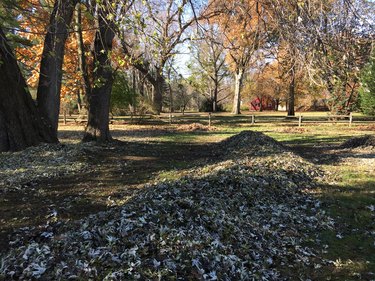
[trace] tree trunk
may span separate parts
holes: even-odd
[[[217,107],[218,91],[218,85],[217,81],[215,81],[213,98],[212,103],[212,110],[213,112],[217,112],[218,108]]]
[[[288,116],[295,116],[295,111],[294,106],[295,108],[295,72],[294,67],[293,67],[290,74],[291,76],[291,78],[289,86],[288,101]]]
[[[138,83],[139,93],[143,98],[145,95],[145,78],[141,72],[139,71],[137,71],[138,75]]]
[[[168,68],[168,87],[170,102],[170,113],[173,113],[174,111],[174,106],[173,93],[171,83],[171,68]]]
[[[351,89],[350,94],[347,101],[346,106],[347,113],[350,113],[352,110],[351,106],[352,102],[352,101],[354,98],[355,92],[356,92],[355,90],[357,85],[357,81],[355,79],[353,82],[354,84],[352,85],[348,84],[348,85]]]
[[[136,71],[133,67],[131,75],[132,77],[132,88],[133,92],[131,96],[131,100],[129,106],[130,112],[131,110],[131,114],[134,114],[136,110],[136,96],[135,96],[138,91],[139,93],[139,81],[137,81],[137,78]]]
[[[0,97],[1,101],[0,106],[0,152],[7,151],[15,151],[44,142],[53,143],[58,141],[51,128],[46,121],[42,119],[31,97],[26,83],[11,49],[8,44],[5,35],[0,28]]]
[[[170,102],[170,112],[173,113],[174,113],[174,101],[172,88],[170,83],[168,83],[169,90]]]
[[[243,71],[244,70],[240,69],[236,71],[235,76],[235,88],[233,104],[232,114],[241,114],[240,110],[241,102],[241,92],[243,75]]]
[[[78,113],[80,114],[82,109],[82,98],[81,100],[82,89],[80,88],[76,90],[77,100]]]
[[[94,86],[91,92],[88,96],[88,121],[83,139],[83,141],[97,141],[102,142],[112,140],[109,130],[109,120],[110,98],[113,82],[113,73],[109,53],[112,49],[112,45],[115,34],[112,23],[107,21],[107,11],[101,7],[98,12],[98,31],[96,31],[94,46],[94,65],[98,67],[93,76],[94,78]]]
[[[278,111],[280,103],[280,99],[277,98],[275,101],[275,109],[273,110]]]
[[[40,68],[40,74],[37,95],[38,106],[44,117],[48,119],[57,137],[58,122],[60,105],[60,94],[62,78],[62,69],[64,54],[66,40],[68,36],[68,30],[73,14],[74,7],[77,1],[78,0],[56,0],[54,6],[53,11],[50,17],[50,21],[44,43],[44,46]]]
[[[86,61],[82,31],[82,22],[81,7],[81,3],[77,3],[74,13],[75,17],[75,23],[74,27],[76,38],[77,43],[78,61],[78,65],[80,73],[81,73],[84,87],[84,92],[87,98],[91,91],[91,87]]]
[[[152,97],[153,110],[154,110],[156,114],[160,114],[162,111],[162,102],[163,96],[164,84],[165,80],[162,74],[161,74],[158,69],[156,76],[155,82],[153,86],[154,86],[154,89]]]

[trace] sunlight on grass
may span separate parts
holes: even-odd
[[[373,167],[363,166],[365,165],[350,166],[344,164],[333,167],[327,165],[324,169],[333,171],[339,175],[336,186],[327,186],[323,189],[322,200],[329,215],[335,219],[336,223],[336,227],[341,233],[329,230],[323,231],[321,235],[322,244],[328,245],[328,250],[324,257],[336,261],[334,271],[332,271],[333,280],[356,280],[360,279],[369,280],[366,276],[373,279],[375,276],[375,237],[374,212],[371,206],[375,206],[375,175]]]

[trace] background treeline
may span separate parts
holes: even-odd
[[[83,140],[107,141],[111,139],[108,123],[110,114],[143,114],[192,110],[211,111],[229,110],[238,115],[243,107],[257,110],[285,108],[292,116],[296,107],[318,106],[320,100],[332,111],[340,114],[362,109],[366,114],[375,114],[374,89],[374,44],[375,2],[368,0],[242,0],[212,0],[208,1],[190,0],[86,0],[3,0],[0,5],[0,151],[15,150],[42,142],[57,142],[58,116],[62,110],[80,113],[89,117]]]

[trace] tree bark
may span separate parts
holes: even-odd
[[[52,13],[50,17],[50,21],[44,43],[44,46],[40,68],[40,74],[37,95],[38,106],[44,117],[48,119],[57,137],[58,122],[60,105],[60,94],[62,78],[62,69],[65,47],[65,43],[68,36],[68,29],[71,22],[75,5],[78,0],[56,0],[54,6]]]
[[[218,83],[216,79],[214,82],[214,90],[212,104],[212,110],[213,112],[217,112],[218,108],[217,107],[218,91],[218,86],[219,88]]]
[[[82,107],[82,100],[81,98],[82,90],[80,87],[78,90],[77,88],[76,94],[77,98],[77,102],[78,112],[81,113]]]
[[[280,99],[277,98],[275,101],[275,109],[273,110],[278,111],[280,103]]]
[[[113,24],[107,20],[107,11],[104,7],[99,7],[97,23],[99,29],[96,33],[94,45],[94,64],[97,69],[94,73],[94,86],[91,92],[88,96],[88,121],[83,139],[83,141],[94,141],[103,142],[112,140],[110,133],[109,128],[110,97],[113,83],[113,71],[111,64],[109,53],[112,49],[112,45],[115,34]]]
[[[170,103],[170,113],[174,113],[174,106],[173,93],[171,83],[171,68],[169,68],[168,71],[168,87]]]
[[[82,22],[81,3],[77,3],[74,13],[75,19],[75,23],[74,28],[76,36],[77,45],[78,59],[78,67],[83,79],[84,90],[86,97],[90,94],[91,90],[91,86],[87,67],[84,46],[82,31]]]
[[[53,143],[58,141],[53,132],[52,128],[46,121],[42,119],[34,102],[31,97],[26,83],[11,49],[8,44],[4,32],[0,29],[0,97],[1,101],[0,106],[0,152],[7,151],[14,151],[21,150],[29,146],[37,145],[42,142]]]
[[[242,69],[238,69],[235,74],[235,88],[233,104],[232,114],[241,114],[240,110],[241,102],[241,95],[242,85],[243,75],[243,71]]]
[[[295,116],[295,111],[294,106],[295,108],[295,70],[293,66],[290,73],[291,77],[291,78],[289,86],[288,99],[288,116]]]
[[[162,104],[163,98],[164,86],[165,80],[162,74],[157,71],[156,78],[153,84],[154,88],[152,99],[153,110],[154,110],[156,114],[160,114],[162,111]]]

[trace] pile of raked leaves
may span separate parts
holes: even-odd
[[[247,131],[214,145],[218,152],[211,164],[204,167],[192,169],[188,175],[175,181],[166,181],[147,186],[123,206],[93,215],[78,222],[67,225],[63,230],[49,235],[49,239],[43,241],[37,240],[14,244],[12,249],[0,258],[0,279],[86,280],[287,280],[292,276],[306,279],[309,272],[327,263],[305,244],[315,238],[314,233],[333,227],[333,221],[320,209],[320,203],[312,194],[323,174],[319,169],[286,149],[277,142],[261,133]]]

